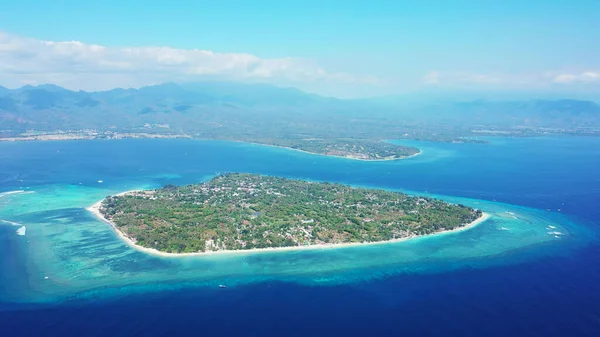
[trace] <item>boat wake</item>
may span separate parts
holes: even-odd
[[[17,235],[21,236],[25,236],[26,234],[26,226],[20,223],[15,222],[7,220],[0,219],[0,224],[4,223],[5,224],[13,226],[17,226],[19,227],[16,231]]]
[[[8,195],[14,194],[25,193],[25,191],[23,190],[15,190],[17,191],[12,191],[4,192],[0,193],[0,198]]]
[[[14,226],[23,226],[25,225],[16,222],[0,219],[0,223],[3,223]]]

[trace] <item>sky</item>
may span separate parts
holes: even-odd
[[[282,86],[294,86],[307,91],[337,97],[367,97],[427,91],[554,92],[567,96],[592,95],[600,93],[600,0],[526,1],[457,0],[435,1],[279,0],[202,1],[68,0],[0,0],[0,85],[11,88],[29,84],[53,83],[70,89],[103,90],[118,87],[136,87],[173,81],[180,82],[213,80],[267,83]]]

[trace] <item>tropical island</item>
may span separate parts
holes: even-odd
[[[375,189],[359,188],[324,182],[314,182],[251,174],[229,173],[214,178],[204,183],[177,187],[171,184],[159,189],[144,191],[131,191],[108,197],[88,209],[112,225],[117,232],[132,245],[155,252],[180,254],[290,247],[312,247],[381,242],[406,239],[417,236],[464,229],[485,219],[485,213],[466,206],[450,204],[440,200]]]
[[[413,147],[403,146],[376,140],[344,138],[335,139],[327,138],[309,138],[307,139],[279,139],[271,141],[263,140],[262,143],[264,144],[282,147],[320,155],[333,156],[362,160],[396,160],[418,155],[420,150]]]

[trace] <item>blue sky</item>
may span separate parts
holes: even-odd
[[[485,0],[427,1],[310,1],[156,1],[152,0],[140,1],[62,1],[0,0],[0,64],[0,85],[10,86],[51,81],[73,88],[102,89],[114,86],[137,86],[173,80],[182,81],[203,79],[260,82],[295,86],[318,93],[346,97],[368,96],[429,90],[472,90],[544,92],[553,91],[572,95],[589,93],[600,90],[600,0],[552,1],[489,1]]]

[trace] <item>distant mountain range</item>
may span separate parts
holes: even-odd
[[[133,89],[116,89],[98,92],[72,91],[50,84],[9,89],[0,86],[0,136],[15,136],[30,131],[45,132],[87,130],[122,132],[143,132],[169,134],[187,134],[195,137],[245,140],[254,139],[321,137],[395,138],[408,135],[414,138],[448,138],[477,135],[473,131],[506,130],[510,131],[551,129],[544,132],[597,133],[600,126],[600,106],[594,102],[578,100],[466,101],[423,101],[415,102],[398,100],[344,100],[319,96],[291,88],[282,88],[268,85],[215,82],[217,83],[164,84]]]

